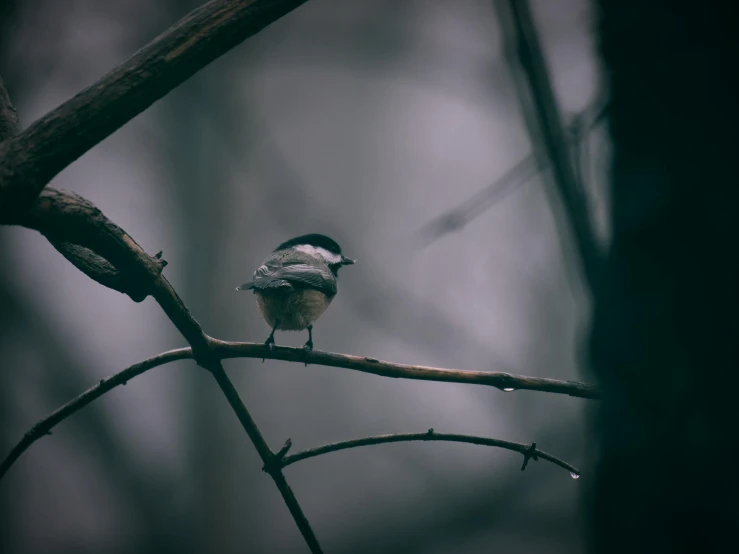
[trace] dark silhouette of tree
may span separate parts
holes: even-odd
[[[739,478],[734,462],[739,451],[739,435],[736,431],[736,392],[739,387],[737,327],[739,266],[734,238],[739,232],[739,192],[736,181],[736,155],[739,150],[739,88],[732,76],[737,66],[736,32],[729,2],[686,3],[661,1],[641,2],[602,0],[601,49],[610,74],[611,96],[610,126],[615,151],[611,178],[613,241],[602,291],[597,297],[591,341],[593,364],[606,392],[599,410],[600,454],[593,497],[589,507],[592,552],[719,552],[732,545],[739,518]]]

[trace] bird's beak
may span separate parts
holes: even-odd
[[[342,258],[341,264],[344,265],[352,265],[356,263],[356,260],[344,257],[343,255]]]

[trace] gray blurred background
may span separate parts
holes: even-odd
[[[430,221],[484,189],[530,154],[532,147],[493,3],[481,0],[311,1],[207,67],[61,173],[52,184],[87,196],[149,252],[165,251],[166,275],[208,334],[227,340],[263,341],[268,334],[250,295],[233,291],[280,241],[309,231],[332,235],[359,264],[342,271],[341,293],[314,329],[315,348],[440,367],[503,371],[563,379],[584,379],[579,363],[589,308],[567,234],[563,234],[553,185],[547,171],[512,189],[467,225],[429,243],[420,232]],[[555,466],[540,461],[520,472],[521,457],[506,451],[464,444],[400,443],[334,453],[293,465],[284,471],[326,552],[480,553],[581,552],[584,548],[579,500],[586,482],[590,445],[585,424],[589,401],[531,392],[505,393],[484,387],[394,380],[338,369],[270,361],[231,360],[225,366],[273,449],[291,436],[294,450],[380,433],[438,430],[529,442],[586,470],[579,482]],[[308,551],[276,488],[211,377],[189,360],[157,368],[104,396],[31,447],[0,483],[0,548],[3,553],[70,552],[301,552]],[[34,422],[101,379],[148,356],[186,344],[152,299],[139,304],[88,279],[57,253],[41,235],[23,228],[0,228],[0,455],[4,455]],[[197,5],[199,0],[5,0],[1,17],[0,71],[25,126],[97,79]],[[568,120],[598,101],[602,86],[595,48],[593,8],[587,0],[536,0],[531,3],[562,113]],[[608,154],[602,129],[590,133],[592,160],[587,174],[593,210],[604,230],[602,187]],[[278,333],[277,344],[302,345],[304,334]]]

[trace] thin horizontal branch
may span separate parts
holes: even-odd
[[[600,390],[596,386],[584,383],[489,372],[457,370],[404,365],[380,361],[372,358],[318,351],[313,351],[308,360],[312,364],[336,367],[365,372],[387,377],[461,383],[491,386],[504,390],[529,390],[562,394],[584,398],[600,399]],[[59,423],[118,385],[126,384],[131,379],[153,368],[178,360],[194,358],[192,348],[188,347],[165,352],[136,364],[99,383],[37,423],[23,438],[0,465],[0,479],[20,454]],[[302,363],[306,361],[305,351],[301,348],[279,347],[271,350],[261,343],[226,342],[210,338],[206,338],[211,357],[207,363],[219,363],[223,359],[245,358],[270,359]],[[267,450],[263,450],[264,457],[267,463],[272,459],[267,455]],[[266,448],[266,442],[263,438],[259,444]],[[247,420],[241,424],[251,425]]]
[[[541,458],[567,470],[574,476],[579,476],[580,472],[576,467],[558,458],[536,448],[535,442],[531,445],[490,438],[459,434],[439,433],[431,429],[424,433],[389,434],[338,442],[306,450],[290,455],[286,455],[280,458],[281,467],[285,467],[300,461],[321,455],[357,447],[397,442],[420,441],[438,441],[457,442],[496,447],[518,452],[524,456],[524,464],[521,469],[524,470],[528,459],[534,459]]]
[[[395,363],[383,361],[370,357],[313,350],[306,356],[304,349],[285,347],[275,347],[273,351],[261,343],[230,342],[214,340],[212,346],[218,357],[223,359],[238,358],[272,359],[293,362],[307,362],[313,364],[354,370],[386,377],[491,386],[505,391],[526,390],[561,394],[588,399],[600,399],[600,389],[595,385],[579,382],[509,374],[511,373],[448,369]]]
[[[0,215],[28,209],[45,185],[63,169],[90,149],[208,64],[246,39],[302,4],[306,0],[212,0],[192,12],[108,74],[28,127],[25,131],[0,144]]]

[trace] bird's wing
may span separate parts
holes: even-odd
[[[296,261],[268,260],[255,271],[251,281],[238,287],[237,290],[256,290],[263,291],[309,287],[320,291],[330,296],[335,295],[337,291],[336,279],[327,267],[303,263]]]

